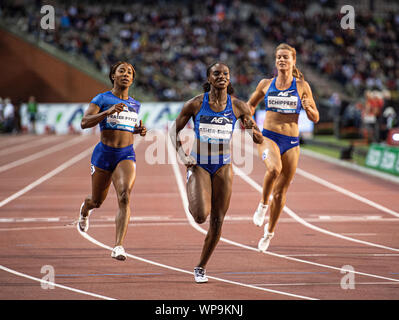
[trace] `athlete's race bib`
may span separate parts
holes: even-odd
[[[125,106],[123,111],[118,114],[119,113],[114,113],[108,116],[107,117],[106,125],[106,129],[123,130],[125,130],[133,132],[136,125],[137,127],[138,123],[138,115],[134,108]]]
[[[268,108],[275,112],[286,113],[295,113],[298,105],[298,98],[295,94],[295,90],[288,90],[290,91],[274,92],[270,92],[267,98],[268,106]]]
[[[229,143],[233,129],[233,120],[229,118],[225,117],[215,116],[209,116],[201,115],[200,118],[199,129],[199,133],[200,141],[203,142],[219,144],[224,143]]]

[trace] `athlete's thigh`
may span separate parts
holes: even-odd
[[[187,185],[186,185],[190,211],[193,215],[196,212],[204,214],[209,214],[211,206],[212,192],[212,187],[210,174],[204,169],[198,165],[196,165],[187,169]]]
[[[288,189],[289,184],[291,183],[294,177],[296,171],[300,153],[300,148],[298,146],[288,150],[283,154],[281,158],[282,164],[282,170],[280,176],[279,176],[274,189],[275,191],[284,189]]]
[[[134,161],[130,160],[124,160],[119,162],[113,172],[112,177],[112,181],[117,192],[126,192],[126,191],[130,192],[132,189],[135,181],[136,175],[136,165]]]
[[[232,182],[233,178],[232,165],[230,164],[226,164],[221,167],[212,177],[212,211],[223,215],[227,212],[230,202],[232,191]]]
[[[267,168],[280,168],[281,166],[281,159],[280,150],[277,144],[272,140],[266,137],[264,137],[264,141],[260,144],[258,146],[258,154],[259,156],[266,165]]]
[[[92,173],[91,177],[92,181],[92,201],[96,202],[97,203],[102,203],[106,197],[108,192],[111,181],[112,172],[105,170],[104,170],[93,165],[92,166]]]

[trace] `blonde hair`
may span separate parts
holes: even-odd
[[[294,60],[296,60],[296,52],[295,48],[294,48],[289,45],[285,43],[281,43],[276,47],[275,54],[277,54],[277,51],[280,50],[288,50],[290,51],[292,55]],[[304,76],[300,70],[294,65],[292,70],[293,76],[299,79],[304,79]]]

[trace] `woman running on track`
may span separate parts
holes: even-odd
[[[255,143],[263,142],[263,136],[251,117],[250,110],[246,103],[231,96],[233,89],[230,83],[230,74],[229,69],[225,64],[218,62],[211,65],[207,70],[208,81],[204,86],[204,94],[199,95],[186,102],[171,129],[170,136],[173,144],[178,154],[187,168],[187,189],[189,205],[189,210],[195,221],[200,224],[204,223],[210,214],[210,223],[198,265],[194,269],[194,278],[197,283],[207,282],[205,267],[220,238],[223,221],[229,206],[232,189],[232,180],[233,176],[230,155],[230,142],[236,120],[240,119],[246,129],[250,129]],[[191,117],[194,122],[194,129],[196,138],[190,155],[186,155],[183,149],[178,134],[185,126]]]
[[[253,217],[254,224],[261,227],[264,222],[266,213],[269,206],[269,196],[273,197],[270,204],[270,214],[269,221],[264,228],[264,235],[258,243],[258,249],[263,252],[267,250],[274,233],[277,221],[285,205],[287,190],[294,176],[296,170],[300,152],[299,145],[299,137],[298,120],[301,107],[305,110],[308,118],[316,124],[319,120],[319,114],[309,84],[304,80],[304,76],[296,67],[296,49],[284,43],[277,46],[275,53],[275,65],[278,72],[277,77],[270,79],[262,79],[248,101],[253,115],[259,102],[264,98],[266,109],[266,116],[264,121],[262,134],[265,138],[262,144],[258,145],[258,152],[266,167],[266,172],[264,177],[262,198]]]
[[[120,260],[126,260],[126,254],[122,244],[125,237],[130,216],[130,194],[134,184],[136,175],[135,152],[133,148],[133,134],[139,134],[145,137],[146,129],[142,124],[142,120],[138,125],[138,115],[140,108],[140,103],[128,95],[128,91],[135,77],[135,70],[130,63],[119,61],[110,68],[109,78],[113,86],[112,90],[97,95],[91,102],[81,121],[82,129],[94,127],[99,123],[101,134],[101,141],[96,145],[91,158],[91,172],[92,188],[91,195],[87,196],[81,206],[79,215],[78,226],[82,232],[87,232],[89,225],[89,217],[93,208],[99,208],[105,199],[112,181],[116,191],[119,209],[115,219],[116,227],[116,235],[115,244],[111,257]]]

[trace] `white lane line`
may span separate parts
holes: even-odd
[[[94,147],[93,145],[87,149],[69,160],[65,162],[61,165],[22,189],[0,202],[0,208],[11,201],[16,199],[39,185],[57,174],[61,172],[82,159],[91,153]],[[53,283],[27,275],[0,265],[0,269],[13,274],[33,280],[48,284],[51,284],[60,288],[80,293],[89,295],[103,299],[111,300],[115,300],[115,299],[76,289]],[[140,139],[135,146],[136,147],[140,143]],[[45,227],[46,231],[49,227]]]
[[[299,168],[297,168],[297,173],[302,176],[320,184],[328,188],[343,194],[366,204],[379,210],[399,218],[399,213],[386,207],[352,192],[346,189],[329,182],[317,176],[303,170]]]
[[[324,282],[326,283],[320,282],[316,282],[314,283],[283,283],[277,284],[279,283],[263,284],[255,284],[253,285],[260,286],[320,286],[329,285],[336,286],[340,287],[341,283],[329,282]],[[390,285],[395,284],[393,285],[398,285],[398,283],[396,282],[360,282],[356,281],[356,286],[359,285]]]
[[[191,226],[198,231],[206,235],[208,231],[206,231],[199,226],[189,212],[188,208],[189,206],[187,196],[183,182],[183,179],[177,163],[176,156],[176,152],[172,152],[173,147],[170,141],[168,136],[165,136],[168,142],[167,146],[169,159],[172,159],[172,166],[180,195],[185,213],[188,220]],[[318,300],[315,298],[308,297],[296,295],[290,293],[278,291],[270,291],[278,294],[290,296],[310,300]],[[220,240],[230,244],[237,245],[237,244],[221,237]],[[254,249],[246,246],[239,244],[239,247]],[[259,289],[257,286],[253,288]],[[244,285],[247,286],[249,285]]]
[[[69,160],[65,162],[61,165],[33,182],[17,192],[6,198],[0,202],[0,208],[12,201],[16,199],[39,185],[49,179],[71,166],[82,159],[90,154],[93,150],[95,145],[93,145]],[[138,140],[134,145],[135,149],[139,145],[142,140]],[[65,147],[65,143],[63,146]]]
[[[3,155],[8,155],[12,153],[30,148],[39,146],[43,144],[50,143],[61,139],[61,137],[59,136],[49,136],[51,137],[45,136],[47,137],[41,138],[36,140],[31,142],[31,141],[21,144],[5,149],[0,150],[0,156]]]
[[[309,223],[297,215],[296,213],[286,206],[283,209],[287,214],[300,223],[305,226],[316,231],[338,238],[354,242],[363,244],[369,246],[377,247],[383,249],[399,252],[399,249],[394,248],[366,241],[360,240],[329,231],[321,228]],[[256,182],[242,171],[242,170],[238,168],[233,165],[234,172],[261,194],[263,190],[261,185]]]
[[[186,215],[192,227],[201,233],[206,234],[206,230],[202,229],[194,220],[188,210],[188,203],[187,196],[181,173],[177,164],[177,162],[173,161],[172,164],[181,198]],[[266,250],[265,254],[289,260],[321,267],[339,271],[340,271],[341,273],[342,269],[337,267],[313,262],[275,253]],[[257,248],[252,247],[221,237],[220,241],[239,247],[253,251],[260,252]],[[365,276],[381,279],[397,282],[399,282],[399,279],[395,279],[367,273],[357,271],[353,271],[353,273]],[[173,149],[169,141],[168,152]],[[170,155],[169,158],[173,160],[173,156]],[[174,157],[176,157],[176,152],[174,152]]]
[[[352,192],[348,190],[319,177],[304,170],[297,167],[296,173],[302,176],[320,184],[328,188],[343,194],[354,199],[364,203],[370,206],[396,217],[399,217],[399,213],[393,210],[379,204],[366,198]],[[245,144],[245,151],[249,152],[258,157],[257,153],[249,146]]]
[[[93,149],[93,145],[91,147],[80,153],[56,168],[46,174],[25,187],[17,192],[6,198],[0,202],[0,208],[24,194],[33,189],[42,183],[56,175],[77,162],[81,160],[90,154]]]
[[[399,184],[399,177],[380,171],[361,166],[344,160],[339,160],[304,148],[301,148],[301,154],[315,159],[322,160],[326,162],[331,163],[337,166],[344,167],[344,168],[360,172],[360,173],[375,177],[394,183]]]
[[[0,166],[0,173],[5,171],[16,167],[29,162],[40,158],[53,153],[64,149],[87,139],[87,136],[80,136],[78,137],[73,139],[67,142],[60,144],[56,145],[28,156],[12,162],[2,166]]]
[[[21,141],[23,145],[29,141],[36,140],[37,138],[37,136],[32,136],[34,135],[28,136],[21,135],[17,136],[6,136],[2,135],[0,138],[0,148],[8,148],[9,146],[13,146],[16,144],[20,144]]]
[[[77,293],[86,295],[101,299],[108,300],[116,300],[116,299],[101,295],[81,290],[66,286],[34,277],[28,275],[8,268],[2,265],[0,265],[0,269],[6,272],[35,281],[48,285],[49,285]]]
[[[296,298],[299,298],[307,300],[318,300],[316,299],[304,296],[292,294],[280,291],[258,287],[253,285],[246,284],[217,277],[207,275],[208,278],[218,281],[230,284],[258,290],[267,292],[280,294]],[[131,258],[142,262],[160,267],[182,273],[188,274],[193,278],[193,272],[175,267],[167,265],[150,260],[134,255],[126,253],[126,255]],[[98,246],[108,250],[112,251],[113,248],[102,243],[92,237],[86,233],[82,232],[77,228],[80,235],[89,241]]]

